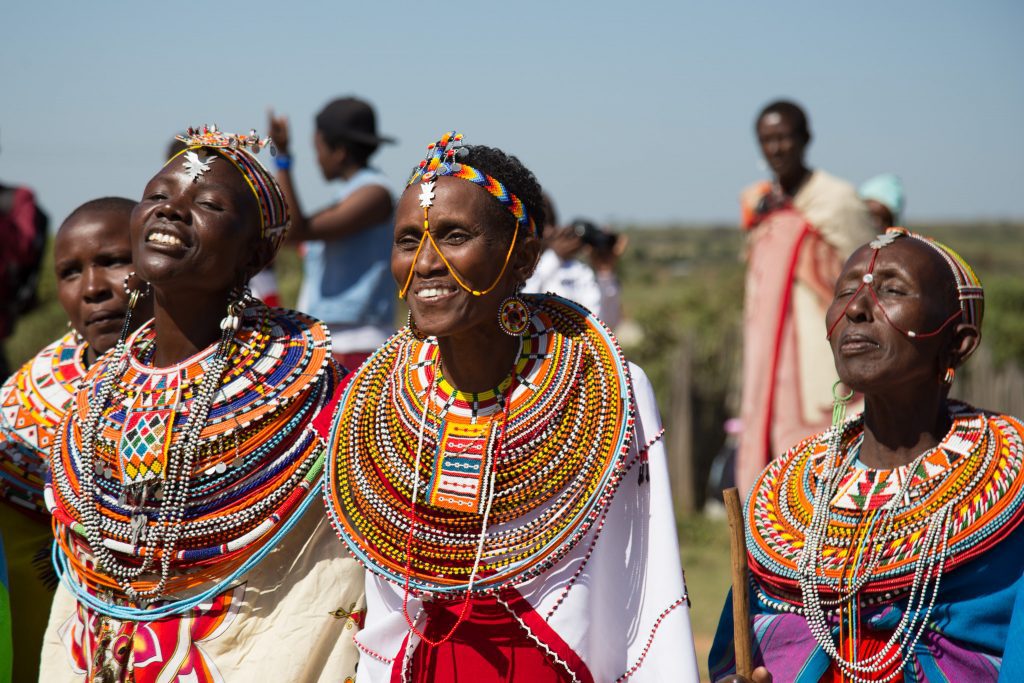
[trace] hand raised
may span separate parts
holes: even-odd
[[[290,130],[287,116],[275,116],[273,108],[268,111],[268,135],[273,141],[275,146],[280,153],[285,154],[289,154],[290,136]]]

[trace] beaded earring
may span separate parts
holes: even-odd
[[[237,331],[241,324],[241,317],[244,310],[253,300],[252,292],[247,285],[235,287],[229,296],[229,300],[226,316],[221,320],[220,327],[225,332],[229,331],[233,333]]]
[[[520,284],[512,295],[504,299],[499,306],[498,315],[498,323],[503,332],[511,336],[522,336],[529,326],[530,313],[525,301],[519,296],[524,285]]]
[[[83,335],[74,327],[70,321],[67,322],[67,327],[70,333],[72,333],[75,341],[76,345],[81,345],[85,340]]]
[[[128,305],[126,310],[124,322],[118,344],[122,344],[126,340],[131,327],[131,319],[133,311],[140,299],[150,295],[152,291],[152,284],[146,281],[142,281],[144,286],[140,288],[132,288],[129,284],[130,280],[136,277],[135,271],[131,271],[125,277],[123,281],[124,290],[128,297]]]
[[[949,387],[952,385],[955,378],[955,368],[951,367],[948,367],[942,379],[942,383],[944,386]]]
[[[411,310],[408,313],[407,322],[407,326],[412,334],[417,340],[421,341],[425,340],[428,336],[420,331],[417,327],[413,318]]]

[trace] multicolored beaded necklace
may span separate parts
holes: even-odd
[[[73,333],[69,333],[42,350],[24,365],[0,387],[0,499],[40,514],[47,514],[43,493],[48,454],[54,439],[54,432],[86,373],[83,361],[86,345]]]
[[[1012,418],[984,413],[962,403],[950,402],[951,429],[940,444],[903,467],[891,470],[870,470],[856,465],[856,456],[864,430],[860,416],[840,426],[839,448],[831,448],[832,430],[807,440],[765,469],[747,504],[747,541],[755,584],[766,604],[803,614],[817,640],[850,680],[861,680],[863,674],[896,676],[923,630],[938,593],[941,576],[988,551],[1024,520],[1024,427]],[[852,651],[843,653],[844,640],[852,649],[857,629],[857,608],[908,599],[903,619],[887,645],[874,656],[857,662]],[[841,642],[837,648],[824,613],[834,611],[840,616]]]
[[[332,423],[327,499],[331,521],[353,555],[373,572],[413,592],[446,595],[491,593],[529,580],[555,565],[590,529],[609,502],[625,471],[624,459],[634,435],[634,406],[628,369],[611,333],[594,317],[574,303],[554,296],[524,295],[532,315],[512,372],[495,390],[479,393],[460,392],[441,375],[436,339],[417,340],[409,328],[402,329],[365,363],[345,389]]]
[[[330,338],[324,325],[301,314],[258,305],[246,309],[225,355],[223,375],[217,372],[215,346],[177,365],[158,369],[146,364],[156,336],[149,322],[127,340],[126,360],[107,356],[92,369],[60,428],[52,460],[52,482],[47,485],[47,502],[55,519],[57,571],[78,599],[104,614],[146,621],[190,609],[199,597],[219,593],[273,547],[282,531],[291,527],[319,491],[325,455],[324,443],[311,426],[312,419],[328,400],[337,378],[330,356]],[[87,443],[89,407],[105,394],[112,397],[102,408],[92,444]],[[99,514],[92,522],[114,563],[111,569],[93,562],[98,540],[90,530],[90,516]],[[179,451],[195,431],[194,462],[185,472]],[[210,402],[202,424],[190,425],[200,400]],[[135,597],[156,592],[156,607]],[[221,376],[220,385],[204,387],[208,377]],[[118,376],[111,376],[118,367],[127,368]],[[171,568],[155,575],[156,566]],[[187,592],[192,598],[174,600]]]

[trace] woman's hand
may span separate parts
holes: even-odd
[[[754,669],[750,678],[747,678],[736,674],[719,679],[714,683],[773,683],[772,676],[765,666],[761,666]]]
[[[290,133],[288,119],[286,116],[275,116],[273,109],[268,111],[268,135],[272,140],[278,152],[285,155],[289,155]]]

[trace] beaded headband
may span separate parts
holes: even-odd
[[[499,201],[505,209],[511,213],[521,228],[527,229],[536,237],[535,225],[522,201],[515,195],[507,190],[501,182],[457,160],[468,155],[469,151],[464,145],[462,135],[449,130],[438,141],[429,145],[426,158],[420,162],[407,183],[407,187],[417,182],[427,183],[435,181],[440,175],[464,179],[480,186]]]
[[[219,130],[215,124],[196,128],[189,127],[184,133],[175,138],[184,143],[187,148],[172,156],[167,163],[180,156],[185,156],[184,166],[191,179],[195,182],[210,168],[210,164],[216,157],[199,158],[198,149],[210,149],[229,161],[238,169],[256,198],[260,216],[261,238],[269,241],[275,253],[280,246],[289,226],[288,205],[278,184],[271,173],[254,157],[262,149],[269,146],[271,154],[275,153],[272,141],[268,138],[260,138],[253,129],[249,134],[228,134]]]
[[[900,227],[890,227],[869,244],[876,251],[892,243],[900,237],[909,237],[924,243],[940,254],[949,267],[956,285],[958,302],[965,322],[972,324],[980,329],[984,306],[984,290],[982,284],[972,268],[956,251],[944,244],[933,239]]]

